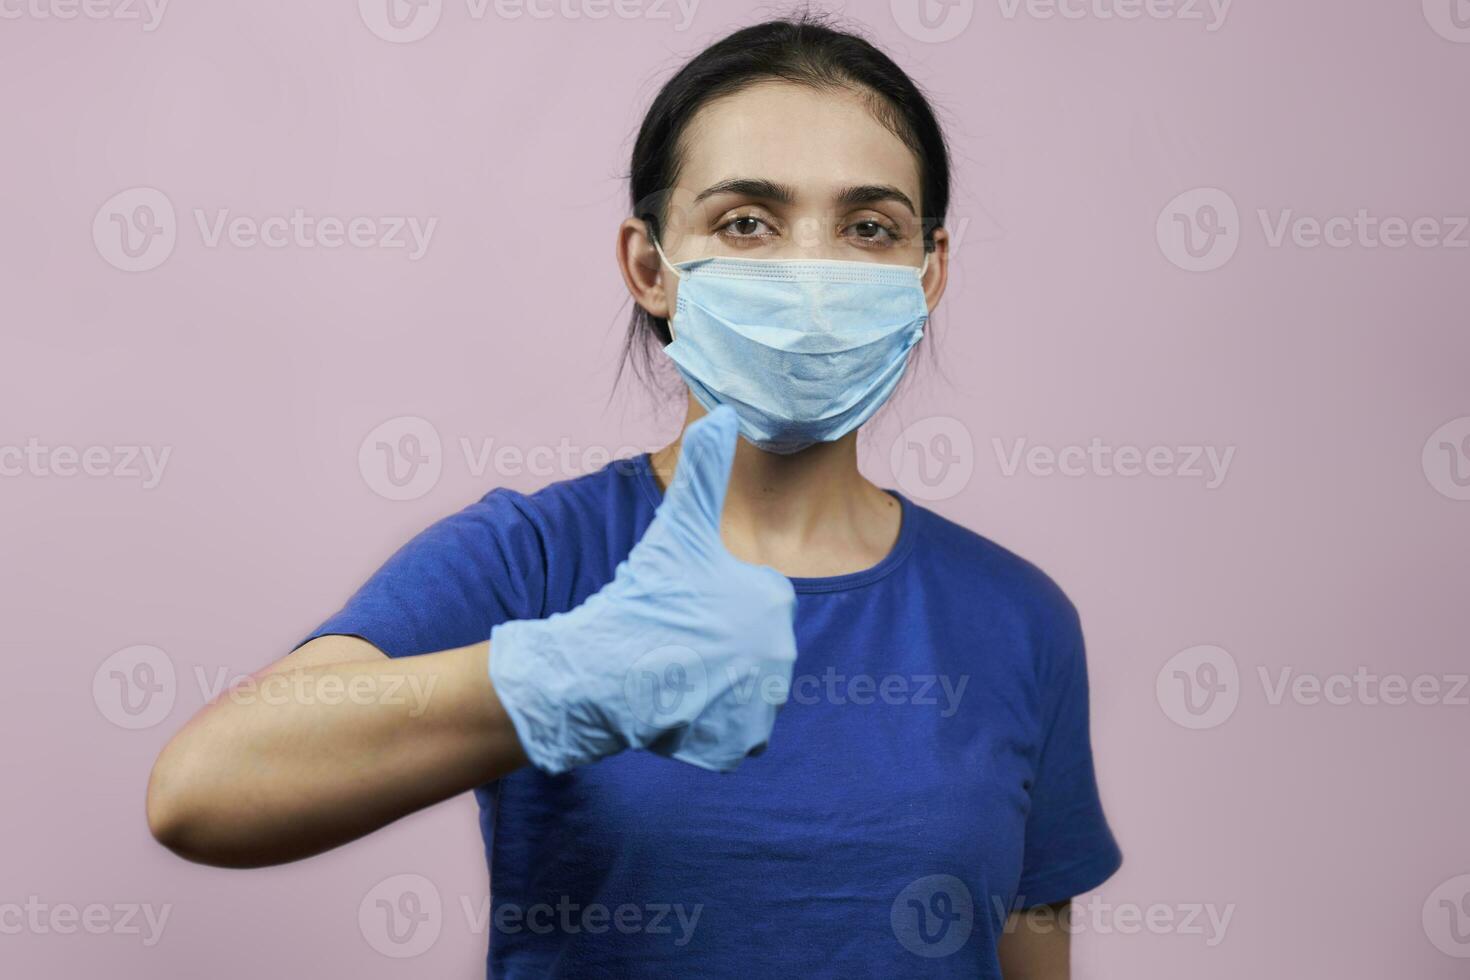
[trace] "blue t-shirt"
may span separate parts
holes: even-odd
[[[477,789],[492,892],[488,965],[496,978],[1000,977],[996,945],[1009,910],[1057,902],[1092,889],[1115,872],[1122,860],[1099,803],[1089,738],[1088,688],[1082,637],[1074,606],[1045,574],[1013,553],[894,493],[903,508],[898,542],[877,566],[840,577],[795,578],[797,655],[789,701],[780,711],[767,749],[730,775],[711,772],[644,752],[626,752],[553,778],[530,766]],[[502,620],[542,618],[575,607],[602,587],[643,534],[662,495],[644,455],[524,495],[501,488],[420,533],[311,636],[346,634],[363,638],[395,658],[482,642]]]

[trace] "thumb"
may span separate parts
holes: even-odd
[[[738,436],[738,422],[735,412],[729,406],[719,406],[687,429],[683,437],[675,475],[663,505],[689,525],[718,531]]]

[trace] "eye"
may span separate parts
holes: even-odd
[[[734,216],[716,228],[717,233],[724,237],[731,239],[759,239],[774,231],[762,218],[747,214]]]
[[[855,240],[863,247],[890,247],[901,239],[897,228],[875,218],[869,218],[854,222],[846,227],[843,231],[844,236]]]

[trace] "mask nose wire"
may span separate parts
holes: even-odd
[[[651,236],[655,248],[661,260],[678,280],[683,276],[663,252],[657,236]],[[923,262],[917,271],[917,278],[921,283],[926,273],[930,258],[932,253],[926,249]]]

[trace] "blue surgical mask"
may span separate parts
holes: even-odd
[[[909,352],[921,339],[928,312],[922,281],[929,257],[920,268],[870,262],[823,260],[778,260],[714,257],[671,264],[655,241],[660,257],[679,278],[672,342],[663,348],[696,398],[708,411],[721,404],[734,408],[743,437],[764,450],[788,455],[820,442],[833,442],[867,421],[890,396],[905,371]]]

